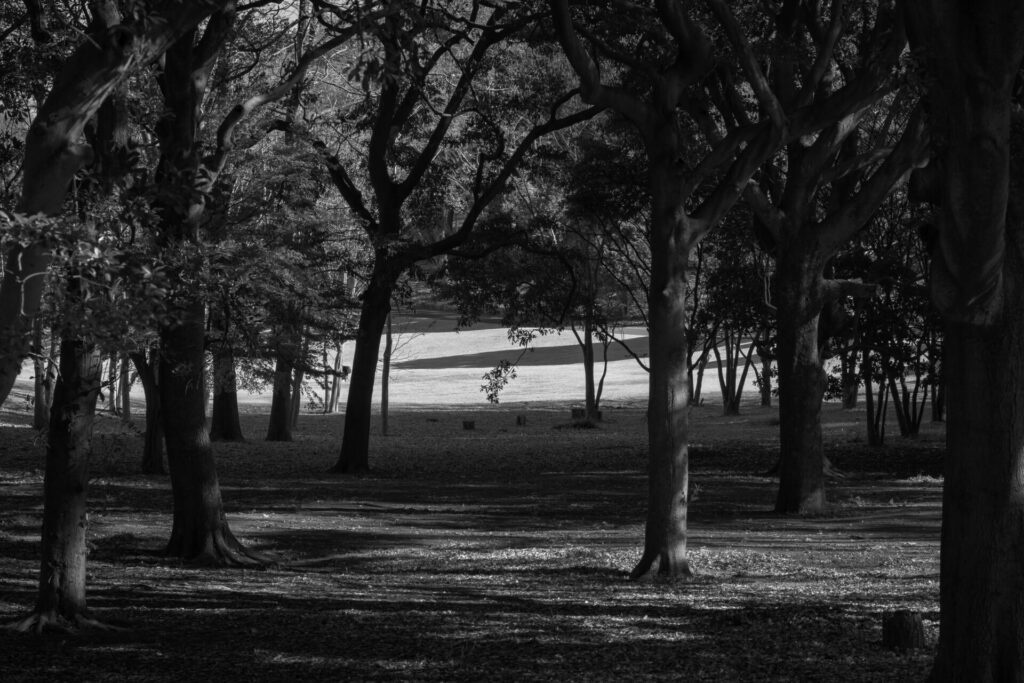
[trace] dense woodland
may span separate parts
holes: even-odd
[[[362,475],[377,469],[371,437],[374,387],[383,358],[383,429],[387,431],[387,376],[393,352],[392,313],[427,303],[457,311],[462,327],[497,316],[524,350],[537,335],[565,331],[578,343],[585,382],[580,424],[602,430],[602,359],[611,347],[624,347],[648,374],[646,523],[630,578],[690,579],[695,573],[687,545],[692,408],[716,382],[725,415],[739,415],[747,379],[754,376],[762,405],[778,404],[776,515],[826,513],[837,466],[822,437],[823,404],[864,405],[868,446],[945,421],[939,640],[930,678],[937,681],[1024,681],[1024,414],[1024,287],[1020,68],[1024,52],[1024,11],[1013,2],[932,0],[623,1],[179,0],[52,2],[5,0],[0,6],[0,206],[4,271],[0,294],[0,400],[8,400],[20,371],[34,370],[33,422],[47,441],[38,600],[14,626],[24,632],[105,627],[86,606],[88,464],[102,450],[92,433],[98,409],[130,417],[130,384],[145,390],[145,435],[135,461],[145,475],[169,474],[173,518],[165,556],[200,566],[260,568],[272,561],[236,538],[225,514],[212,442],[291,441],[300,410],[345,414],[332,475]],[[272,392],[272,407],[257,434],[239,417],[238,393],[245,388]],[[486,397],[497,403],[517,368],[505,361],[484,376]],[[624,329],[640,327],[650,335],[649,353],[634,351]]]

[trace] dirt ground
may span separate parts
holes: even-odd
[[[243,416],[248,443],[215,445],[231,528],[246,544],[278,559],[276,565],[261,571],[199,569],[160,556],[169,533],[171,498],[167,480],[136,475],[142,437],[112,417],[101,417],[91,484],[89,605],[102,620],[129,626],[127,631],[37,636],[0,631],[0,678],[4,681],[173,681],[508,680],[891,681],[924,679],[937,633],[938,556],[942,428],[930,425],[918,440],[894,438],[881,450],[864,445],[863,414],[827,405],[825,434],[830,457],[846,477],[829,482],[830,511],[814,518],[771,514],[776,483],[766,475],[777,454],[775,410],[749,406],[741,417],[721,417],[716,406],[694,409],[690,538],[693,580],[630,582],[626,576],[641,552],[646,495],[645,415],[635,407],[607,408],[600,429],[573,429],[567,408],[551,403],[439,408],[419,405],[392,408],[391,435],[372,439],[371,476],[347,479],[323,474],[337,456],[342,424],[340,416],[303,415],[293,444],[265,444],[266,416],[254,411]],[[12,620],[32,606],[37,576],[44,446],[17,409],[0,414],[0,616]],[[930,649],[902,655],[881,647],[881,613],[909,608],[923,613]]]

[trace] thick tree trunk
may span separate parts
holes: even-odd
[[[161,330],[162,359],[160,364],[159,385],[174,505],[172,533],[166,551],[169,556],[201,564],[224,565],[254,565],[262,562],[245,550],[232,534],[225,517],[213,454],[208,436],[205,411],[204,369],[204,306],[200,299],[182,304],[177,322]]]
[[[292,362],[294,355],[294,347],[290,344],[281,344],[278,350],[275,367],[271,409],[266,437],[266,441],[276,441],[287,442],[292,440],[291,420]]]
[[[944,483],[940,601],[942,618],[938,653],[932,679],[939,681],[1024,681],[1024,470],[1024,415],[1019,408],[1024,391],[1024,302],[1019,280],[1011,291],[1015,300],[1008,308],[1001,324],[986,328],[956,323],[947,327],[945,369],[951,385],[947,426],[947,449]]]
[[[818,321],[822,307],[821,270],[811,257],[799,254],[795,249],[782,249],[777,274],[778,342],[780,445],[779,490],[775,510],[781,513],[804,513],[822,511],[825,505],[824,457],[821,427],[821,410],[826,380],[819,351]]]
[[[954,90],[945,101],[953,108],[947,113],[944,203],[940,215],[941,251],[933,267],[933,297],[946,318],[943,376],[949,386],[940,566],[940,630],[938,650],[932,673],[932,681],[1024,681],[1024,412],[1020,411],[1024,398],[1024,117],[1011,114],[1011,98],[1021,61],[1024,19],[1017,7],[982,3],[978,17],[961,13],[948,17],[963,34],[958,48],[969,47],[954,82],[977,86],[965,96]]]
[[[678,195],[679,182],[672,170],[674,159],[651,155],[651,174],[653,209],[650,243],[652,260],[649,306],[650,336],[650,373],[648,419],[649,451],[649,496],[643,555],[631,574],[633,579],[649,574],[657,560],[659,574],[676,577],[691,575],[687,552],[688,458],[688,402],[689,392],[688,347],[686,335],[687,313],[687,285],[686,270],[690,248],[682,216],[683,198]]]
[[[234,353],[230,345],[215,351],[213,358],[213,401],[210,432],[211,441],[241,442],[245,440],[240,423],[238,404]]]
[[[369,470],[368,450],[372,411],[372,397],[382,334],[390,309],[390,303],[397,276],[388,276],[379,272],[369,282],[363,296],[359,327],[357,333],[346,407],[342,448],[338,461],[329,471],[337,473],[361,473]]]
[[[154,349],[151,353],[148,361],[142,352],[132,352],[130,357],[135,367],[142,385],[146,407],[144,445],[141,467],[142,474],[153,475],[162,475],[167,473],[164,467],[164,442],[158,381],[158,366],[160,362],[160,352]]]
[[[101,383],[103,360],[94,347],[66,337],[61,342],[60,369],[50,421],[44,487],[44,503],[39,591],[34,616],[21,624],[23,628],[41,629],[48,625],[76,625],[88,621],[86,609],[86,531],[87,525],[86,496],[93,421]]]

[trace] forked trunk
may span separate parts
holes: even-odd
[[[211,441],[241,442],[245,440],[240,423],[237,394],[237,384],[233,348],[228,347],[216,350],[213,356],[213,398],[210,433]]]
[[[204,305],[199,299],[184,304],[175,323],[161,330],[162,360],[160,364],[159,385],[174,505],[172,533],[167,548],[167,555],[201,564],[224,565],[260,564],[259,560],[245,550],[232,534],[225,517],[213,454],[208,436],[205,412],[204,369]]]
[[[787,249],[780,260],[777,274],[779,291],[777,299],[778,319],[778,346],[780,443],[779,488],[775,510],[781,513],[805,513],[822,511],[825,505],[824,457],[821,426],[821,411],[826,379],[819,350],[818,322],[822,307],[820,269],[805,257],[788,253],[796,250]]]
[[[87,526],[86,497],[93,422],[102,376],[102,357],[93,346],[65,337],[61,343],[60,368],[50,420],[44,489],[44,504],[39,592],[36,607],[37,628],[51,622],[65,621],[74,624],[84,616],[86,607],[86,530]]]
[[[691,575],[687,552],[688,456],[688,398],[689,394],[688,347],[686,336],[687,312],[687,289],[686,268],[690,249],[682,216],[683,198],[678,195],[679,182],[672,172],[672,160],[663,158],[658,164],[651,160],[653,207],[651,238],[652,264],[649,303],[650,338],[650,365],[648,419],[649,447],[649,496],[643,556],[630,575],[635,578],[650,574],[657,560],[657,574],[676,577]]]
[[[346,406],[342,447],[338,461],[329,471],[336,473],[362,473],[369,470],[368,450],[371,423],[373,390],[379,355],[381,338],[390,309],[391,296],[397,277],[388,277],[378,274],[368,284],[363,296],[359,327],[357,332]]]

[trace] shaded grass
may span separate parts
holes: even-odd
[[[850,476],[831,484],[832,510],[816,517],[780,517],[770,513],[775,483],[762,475],[776,458],[770,411],[755,412],[737,421],[695,411],[690,549],[697,576],[690,582],[629,582],[625,576],[639,555],[646,496],[644,419],[641,410],[611,411],[597,430],[554,429],[568,421],[568,410],[530,410],[525,428],[514,426],[525,405],[499,410],[392,413],[392,437],[374,437],[371,476],[339,479],[322,474],[337,454],[340,417],[304,416],[295,444],[217,444],[219,467],[231,525],[248,546],[276,555],[281,565],[262,571],[195,569],[162,559],[160,551],[169,534],[170,490],[166,481],[133,474],[142,439],[108,419],[101,426],[108,448],[96,454],[90,497],[90,607],[102,618],[128,620],[133,632],[40,638],[0,632],[0,668],[4,680],[518,680],[821,680],[876,681],[924,678],[931,652],[896,655],[880,648],[882,611],[905,608],[923,612],[931,644],[936,636],[940,457],[934,435],[874,452],[859,444],[849,414],[832,410],[827,435],[832,461]],[[0,615],[14,617],[34,602],[41,503],[42,446],[27,429],[0,426]],[[262,434],[265,417],[249,414],[243,423],[250,437]],[[462,433],[461,420],[474,418],[477,430]]]

